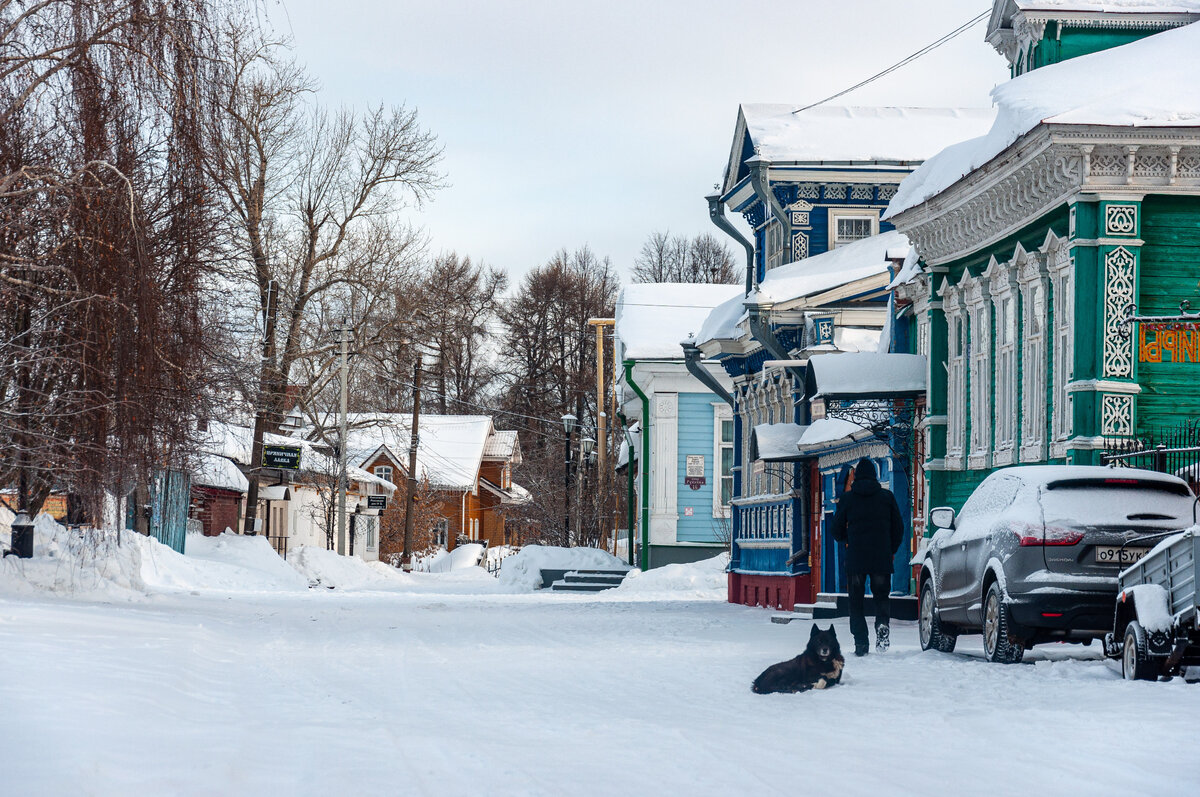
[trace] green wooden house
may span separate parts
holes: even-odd
[[[959,506],[988,472],[1023,462],[1096,464],[1114,441],[1153,437],[1158,430],[1200,418],[1200,327],[1193,324],[1131,324],[1130,316],[1177,316],[1184,300],[1200,306],[1200,27],[1200,2],[1141,3],[1114,14],[1111,4],[1082,2],[996,2],[987,39],[1009,58],[1015,78],[992,91],[998,119],[988,135],[947,148],[904,181],[885,216],[914,244],[915,254],[892,288],[911,330],[912,351],[928,356],[928,410],[921,424],[927,506]]]

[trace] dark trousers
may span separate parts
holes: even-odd
[[[869,577],[865,574],[848,574],[848,588],[850,623],[850,630],[856,642],[866,644],[868,640],[868,631],[864,614],[864,602],[866,583]],[[875,625],[890,625],[890,589],[891,573],[879,573],[869,575],[870,584],[875,611]]]

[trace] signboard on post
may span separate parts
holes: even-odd
[[[368,509],[375,509],[382,510],[386,509],[387,503],[387,495],[369,495],[367,498],[367,505]]]
[[[264,445],[263,449],[262,466],[268,468],[291,470],[298,470],[300,466],[301,447],[295,446],[271,445]]]
[[[701,486],[706,485],[705,470],[705,459],[704,455],[686,455],[686,468],[685,483],[691,490],[699,490]]]

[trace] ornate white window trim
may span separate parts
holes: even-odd
[[[987,468],[991,466],[993,447],[992,380],[993,373],[992,344],[994,331],[990,292],[985,281],[964,275],[967,279],[964,294],[969,331],[968,335],[969,347],[968,400],[971,423],[968,445],[967,467],[971,469]]]
[[[731,506],[723,501],[723,487],[727,479],[730,485],[730,499],[734,497],[732,487],[732,470],[728,476],[724,475],[722,463],[723,452],[729,451],[731,459],[734,446],[732,439],[726,443],[722,437],[723,424],[733,422],[733,411],[726,402],[713,402],[713,440],[712,493],[712,517],[720,519],[727,519],[731,517]]]
[[[995,348],[994,366],[995,374],[992,400],[994,423],[993,464],[997,466],[1013,464],[1016,460],[1019,410],[1018,351],[1018,304],[1016,271],[1019,263],[1030,256],[1018,245],[1016,255],[1010,263],[1000,263],[993,257],[983,276],[987,279],[991,297],[991,310],[994,321],[993,344]]]
[[[1047,458],[1047,394],[1048,372],[1047,343],[1049,337],[1048,324],[1048,271],[1046,265],[1051,247],[1060,245],[1051,234],[1043,251],[1027,254],[1020,262],[1017,271],[1020,296],[1022,338],[1021,421],[1019,459],[1024,462],[1041,462]]]
[[[946,443],[945,466],[947,470],[961,470],[965,464],[965,436],[967,413],[966,389],[967,359],[967,327],[961,289],[947,281],[941,291],[947,328],[947,384]]]
[[[1073,433],[1072,398],[1068,387],[1073,379],[1075,297],[1074,292],[1074,261],[1067,246],[1059,246],[1049,253],[1048,262],[1052,295],[1053,327],[1051,428],[1052,437],[1050,451],[1051,457],[1063,457],[1067,450],[1066,443]]]

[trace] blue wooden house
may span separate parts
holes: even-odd
[[[885,430],[896,424],[887,412],[905,413],[909,424],[920,396],[884,380],[835,395],[826,388],[814,360],[849,357],[870,381],[872,369],[888,373],[923,368],[914,360],[895,361],[892,329],[888,290],[909,252],[908,241],[879,218],[902,180],[927,156],[949,144],[981,134],[991,124],[990,110],[819,107],[801,111],[787,105],[742,105],[721,189],[708,197],[711,220],[746,248],[748,265],[742,293],[711,312],[692,345],[702,357],[718,361],[732,381],[734,452],[729,601],[781,607],[814,602],[819,593],[842,589],[839,553],[825,538],[824,523],[843,487],[845,466],[862,455],[871,456],[894,487],[908,467],[897,467],[897,443]],[[726,208],[742,215],[751,230],[748,238],[725,215]],[[893,586],[908,588],[903,572]]]
[[[626,428],[636,423],[640,430],[631,466],[639,468],[631,501],[638,507],[638,561],[644,569],[668,564],[698,561],[728,550],[731,534],[732,467],[734,463],[732,407],[688,370],[680,341],[697,330],[714,305],[743,294],[739,285],[635,284],[624,287],[616,303],[615,338],[622,369],[617,382]],[[733,382],[716,363],[701,363],[698,367],[707,383],[726,391]]]

